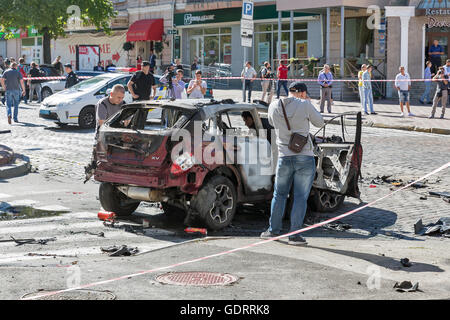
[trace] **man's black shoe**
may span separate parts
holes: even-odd
[[[288,244],[293,245],[307,245],[307,241],[302,237],[298,235],[293,235],[295,236],[290,236],[289,239]]]

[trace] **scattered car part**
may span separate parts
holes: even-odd
[[[450,217],[441,217],[437,222],[433,224],[429,224],[424,226],[422,222],[422,219],[420,219],[414,224],[415,233],[421,235],[437,235],[450,236]]]
[[[422,291],[418,289],[419,287],[419,282],[413,285],[410,281],[404,281],[399,284],[400,283],[396,282],[393,288],[396,288],[396,291],[401,292],[409,292]]]
[[[411,267],[412,265],[412,264],[408,258],[402,258],[401,260],[400,258],[400,263],[405,267]]]
[[[70,234],[81,234],[81,233],[85,234],[94,235],[100,237],[104,237],[104,232],[100,232],[96,233],[87,231],[70,231]]]
[[[98,213],[98,217],[100,220],[107,221],[113,221],[116,217],[115,213],[114,212],[100,211]]]
[[[100,247],[101,251],[110,253],[109,255],[110,257],[117,256],[129,256],[137,254],[139,252],[138,248],[130,248],[125,245],[121,245],[123,246],[116,246],[104,247]]]
[[[202,235],[207,236],[207,229],[203,228],[195,228],[189,227],[184,229],[184,232],[191,234],[198,234]]]

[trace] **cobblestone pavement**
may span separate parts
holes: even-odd
[[[73,125],[63,129],[38,117],[38,105],[22,105],[18,116],[21,123],[10,126],[6,123],[5,110],[0,106],[0,130],[11,129],[11,134],[0,135],[0,142],[14,149],[15,153],[21,153],[30,157],[33,168],[48,180],[68,178],[74,182],[81,182],[84,177],[84,165],[89,162],[94,135],[93,130],[82,130]],[[390,175],[394,178],[401,178],[406,181],[419,177],[450,161],[450,141],[448,136],[404,131],[372,128],[363,128],[363,137],[362,141],[364,150],[362,175],[365,179],[360,186],[363,202],[370,202],[390,192],[391,185],[379,185],[375,188],[369,188],[370,181],[377,176]],[[347,236],[362,237],[385,237],[389,238],[414,237],[413,224],[419,218],[423,218],[424,224],[434,222],[443,216],[448,216],[450,205],[438,198],[419,199],[421,194],[426,195],[430,190],[439,191],[450,191],[450,170],[446,170],[431,178],[429,182],[435,181],[439,177],[441,181],[435,184],[429,184],[429,188],[405,190],[342,221],[353,225],[352,233]],[[343,213],[359,204],[359,200],[347,199],[344,206],[338,213]],[[340,132],[340,127],[332,126],[327,130],[330,134]],[[355,127],[349,127],[348,132],[352,134]],[[321,214],[320,219],[328,216]],[[267,221],[260,221],[263,226]]]

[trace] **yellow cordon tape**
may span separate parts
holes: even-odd
[[[245,246],[198,258],[170,265],[169,266],[152,269],[107,280],[96,282],[72,288],[51,292],[36,296],[22,299],[25,300],[32,300],[55,295],[66,292],[78,290],[126,279],[173,268],[206,260],[217,257],[226,255],[254,247],[271,242],[297,234],[317,228],[351,215],[364,209],[365,208],[383,200],[411,186],[416,183],[421,181],[441,171],[450,167],[450,161],[448,163],[401,188],[365,205],[333,218],[313,225],[302,229],[279,236]]]

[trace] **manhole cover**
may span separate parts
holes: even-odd
[[[238,277],[230,274],[217,273],[205,272],[180,272],[176,273],[169,273],[161,275],[156,278],[157,281],[165,284],[178,285],[206,286],[221,286],[228,285],[235,282],[240,279]]]
[[[81,290],[77,290],[60,293],[53,295],[34,299],[37,300],[115,300],[116,296],[110,292],[106,291],[85,290],[79,289]],[[57,291],[59,290],[45,290],[23,295],[21,299],[28,299],[48,293]]]

